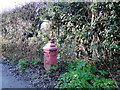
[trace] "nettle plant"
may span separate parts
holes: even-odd
[[[117,88],[116,84],[115,83],[112,79],[106,78],[104,78],[104,75],[108,74],[105,71],[99,70],[95,67],[97,66],[94,66],[85,62],[82,60],[78,60],[74,61],[68,62],[68,72],[65,73],[60,75],[59,79],[58,77],[58,82],[56,86],[54,87],[59,88]]]

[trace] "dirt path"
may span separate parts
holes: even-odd
[[[11,75],[8,68],[2,64],[1,63],[1,58],[0,61],[0,82],[1,80],[0,85],[0,89],[3,88],[33,88],[33,87],[24,81],[20,80],[18,80],[13,76]]]

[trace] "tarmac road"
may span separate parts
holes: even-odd
[[[0,82],[1,80],[0,85],[0,89],[3,88],[31,88],[31,86],[27,83],[26,82],[21,80],[17,80],[14,76],[10,75],[9,69],[8,69],[5,67],[4,66],[1,62],[1,58],[0,60]]]

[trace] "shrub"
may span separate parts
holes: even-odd
[[[23,59],[18,60],[17,68],[20,70],[24,70],[28,67],[26,66],[31,66],[29,65],[34,66],[36,65],[40,62],[42,61],[38,58],[33,58],[29,60],[30,59],[21,58]]]
[[[59,79],[58,77],[58,82],[56,86],[54,87],[59,88],[117,88],[117,86],[116,86],[114,81],[113,80],[108,78],[104,78],[104,75],[108,73],[104,72],[106,71],[98,70],[96,67],[81,60],[75,60],[77,61],[72,61],[68,63],[68,72],[65,73],[60,75]]]
[[[36,65],[40,62],[42,61],[38,58],[34,58],[29,62],[33,65]]]
[[[17,65],[17,68],[21,70],[25,70],[25,69],[29,64],[28,60],[26,59],[20,59]]]

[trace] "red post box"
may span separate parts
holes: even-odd
[[[51,64],[57,65],[57,49],[58,49],[55,44],[51,41],[50,41],[43,47],[44,51],[44,67],[46,70],[50,70]]]

